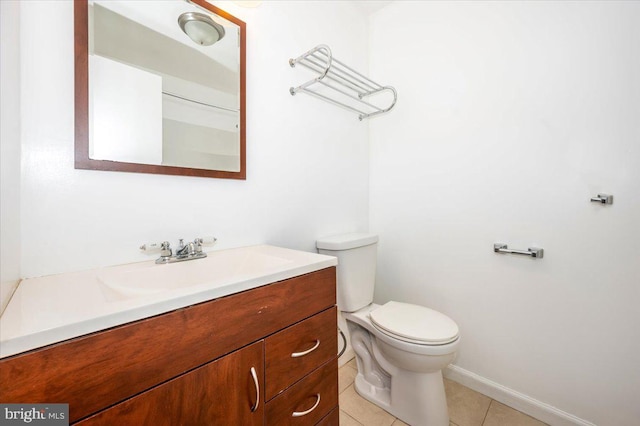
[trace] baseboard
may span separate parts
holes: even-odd
[[[558,409],[550,405],[532,398],[526,395],[511,389],[464,369],[454,365],[450,365],[444,372],[445,377],[483,394],[502,403],[550,425],[555,426],[596,426],[595,424]]]

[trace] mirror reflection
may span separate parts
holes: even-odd
[[[242,167],[241,120],[241,75],[240,26],[196,4],[182,0],[134,1],[95,0],[88,2],[88,159],[95,160],[180,167],[240,173]]]

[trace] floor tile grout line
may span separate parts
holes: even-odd
[[[355,378],[354,381],[353,381],[341,391],[340,390],[339,395],[345,392],[350,386],[354,385],[355,381]],[[354,388],[355,390],[355,387]]]
[[[492,404],[493,404],[494,400],[492,398],[490,402],[490,403],[487,408],[487,411],[486,411],[481,425],[484,426],[484,424],[486,420]]]
[[[347,416],[359,425],[364,426],[363,424],[352,416],[347,413],[346,411],[342,410],[340,410],[343,414]]]

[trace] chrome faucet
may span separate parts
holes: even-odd
[[[202,244],[213,244],[218,240],[214,237],[207,238],[197,238],[192,242],[185,244],[183,239],[179,239],[179,246],[176,250],[174,255],[169,242],[165,241],[159,244],[155,243],[145,244],[140,247],[141,250],[146,251],[155,251],[160,250],[160,257],[156,261],[157,264],[162,264],[178,262],[203,258],[207,257],[207,255],[202,249]]]
[[[196,237],[195,242],[190,242],[185,245],[182,238],[179,241],[179,246],[176,252],[176,257],[191,256],[196,255],[196,244],[198,245],[201,252],[201,245]]]

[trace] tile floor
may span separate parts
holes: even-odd
[[[543,426],[546,424],[455,382],[445,379],[445,388],[449,410],[451,426]],[[358,395],[355,390],[353,384],[357,371],[354,359],[339,369],[339,386],[340,426],[401,426],[406,424]]]

